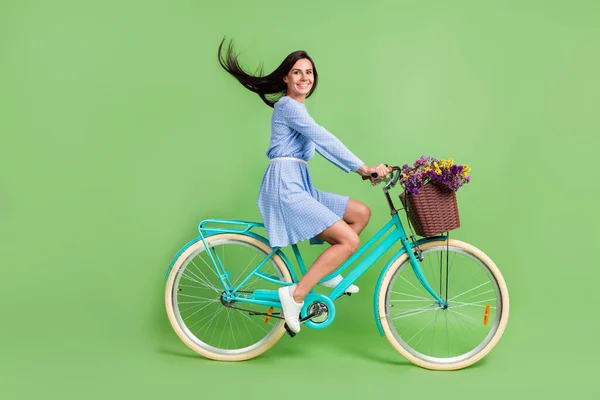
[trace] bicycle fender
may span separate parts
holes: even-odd
[[[399,251],[392,256],[386,265],[381,272],[378,279],[375,290],[373,303],[374,305],[374,314],[377,327],[379,332],[381,336],[384,336],[384,333],[379,316],[378,317],[379,309],[379,305],[378,301],[381,288],[381,284],[385,275],[395,260],[399,257],[406,253],[406,249],[403,246]],[[434,241],[437,241],[441,239],[445,240],[445,237],[436,236],[436,237],[427,238],[423,238],[415,242],[417,246],[418,245]]]
[[[166,283],[171,270],[175,262],[183,252],[200,240],[202,240],[202,236],[197,236],[184,245],[177,253],[173,258],[169,265],[164,278],[164,282]],[[279,249],[276,253],[276,255],[280,256],[286,265],[294,282],[298,281],[297,280],[295,273],[289,261],[283,252]],[[264,237],[259,235],[252,232],[246,232],[242,234],[251,237],[260,241],[269,246],[271,245],[268,240]],[[205,234],[204,237],[205,238],[223,233],[215,232],[213,233]]]
[[[374,314],[377,328],[381,336],[384,336],[384,333],[379,316],[378,317],[379,311],[379,305],[378,301],[381,288],[381,284],[385,275],[391,266],[394,261],[403,254],[407,251],[402,247],[397,253],[392,256],[386,265],[382,270],[378,279],[377,282],[374,295],[374,302],[373,300],[374,308]]]

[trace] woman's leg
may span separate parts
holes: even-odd
[[[359,201],[350,198],[345,211],[343,218],[346,223],[359,235],[364,229],[367,225],[370,219],[371,215],[371,211],[369,207],[365,204]]]
[[[315,261],[298,283],[293,294],[294,300],[299,303],[302,302],[311,289],[325,276],[334,271],[358,249],[360,241],[357,233],[349,224],[342,220],[335,223],[317,236],[331,244]],[[356,225],[357,229],[361,225]]]
[[[359,240],[358,236],[364,229],[370,220],[371,214],[370,208],[365,204],[361,202],[350,198],[343,217],[343,221],[339,221],[317,236],[332,245],[318,257],[297,285],[293,297],[297,302],[301,302],[311,289],[325,276],[331,273],[336,269],[355,252],[359,245]]]

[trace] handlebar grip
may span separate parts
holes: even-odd
[[[370,179],[370,177],[374,178],[377,178],[378,176],[379,175],[375,172],[370,174],[372,175],[369,177],[367,176],[362,176],[362,179],[365,180]],[[389,165],[387,164],[384,165],[387,167],[389,167]]]

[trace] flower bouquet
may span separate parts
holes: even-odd
[[[460,227],[460,223],[455,191],[471,180],[469,173],[471,169],[466,165],[455,165],[452,158],[445,160],[440,160],[436,158],[422,156],[411,166],[405,164],[402,168],[402,175],[399,181],[405,190],[399,197],[407,211],[408,218],[414,227],[417,234],[424,237],[434,236]]]

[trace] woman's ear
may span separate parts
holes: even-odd
[[[287,84],[288,83],[288,79],[287,75],[283,77],[283,81]]]

